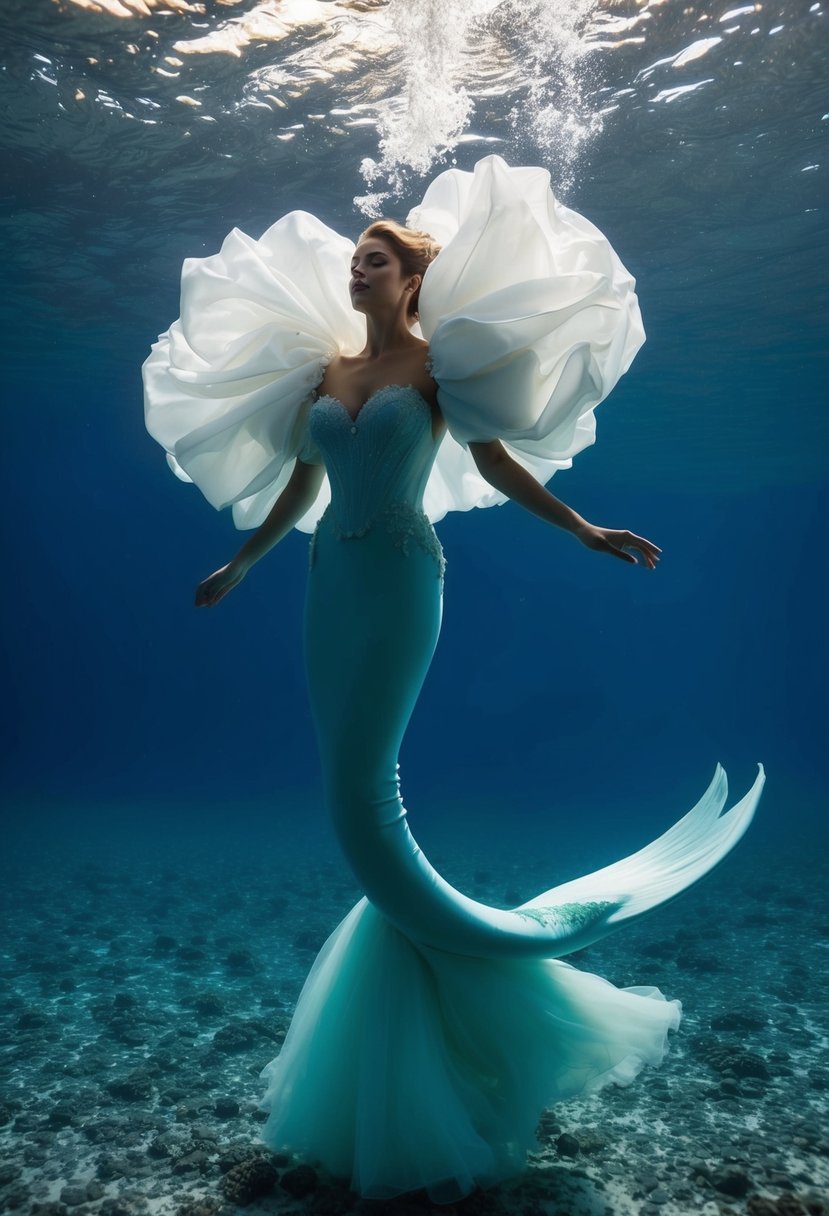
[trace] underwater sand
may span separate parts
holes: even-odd
[[[5,931],[0,955],[2,1062],[0,1101],[0,1211],[91,1216],[295,1213],[514,1213],[523,1216],[683,1216],[687,1213],[791,1216],[829,1214],[829,910],[824,852],[770,851],[748,838],[722,867],[679,900],[567,960],[623,986],[652,983],[684,1003],[684,1019],[661,1069],[645,1069],[633,1085],[562,1104],[541,1116],[539,1148],[516,1181],[439,1208],[417,1194],[386,1202],[359,1200],[342,1181],[258,1145],[260,1070],[277,1053],[302,983],[322,942],[359,896],[332,839],[300,822],[294,837],[269,830],[259,850],[223,842],[213,831],[133,841],[102,830],[99,839],[40,848],[20,842],[10,849],[0,877]],[[505,907],[608,858],[570,857],[556,874],[537,842],[525,840],[519,857],[485,824],[477,848],[434,827],[427,838],[412,825],[431,859],[450,881],[477,898]]]

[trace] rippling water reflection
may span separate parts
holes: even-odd
[[[5,323],[27,317],[24,345],[37,345],[55,324],[77,328],[79,340],[100,341],[126,322],[156,331],[174,308],[180,258],[213,250],[234,223],[257,234],[285,209],[305,206],[347,231],[377,209],[404,215],[437,165],[469,165],[487,151],[550,167],[557,192],[608,230],[631,269],[648,274],[648,305],[667,329],[704,325],[716,297],[718,335],[763,358],[775,344],[795,351],[826,299],[818,264],[825,247],[825,139],[829,122],[826,21],[819,3],[747,4],[621,0],[416,0],[5,0],[3,11],[4,214],[7,290],[2,305]]]

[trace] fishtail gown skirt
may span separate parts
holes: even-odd
[[[333,498],[312,539],[305,620],[305,658],[330,813],[342,848],[366,894],[326,941],[308,976],[280,1054],[266,1068],[264,1143],[321,1164],[366,1197],[383,1198],[425,1187],[436,1202],[448,1202],[521,1171],[542,1110],[561,1098],[633,1079],[645,1063],[658,1064],[680,1017],[680,1004],[651,987],[621,989],[554,958],[522,957],[546,949],[533,937],[523,938],[520,918],[465,898],[432,870],[409,830],[398,782],[398,751],[437,643],[442,615],[443,561],[439,544],[417,501],[433,450],[429,407],[414,390],[393,388],[370,400],[354,423],[335,400],[323,397],[312,409],[311,431],[325,455]]]

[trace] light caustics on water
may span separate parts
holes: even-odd
[[[512,130],[532,133],[542,149],[557,160],[559,187],[565,188],[582,142],[601,128],[600,115],[590,108],[582,83],[582,66],[592,46],[585,32],[599,0],[526,0],[522,3],[478,0],[452,5],[440,0],[390,0],[386,13],[400,44],[404,85],[378,117],[380,159],[365,158],[361,167],[367,183],[382,179],[396,192],[402,192],[407,168],[426,175],[435,161],[451,152],[464,137],[476,108],[465,77],[475,74],[469,63],[480,47],[482,59],[498,61],[498,48],[485,42],[499,40],[501,54],[512,43],[512,69],[505,76],[514,78],[516,64],[523,64],[523,99],[509,108]],[[387,193],[356,200],[371,214],[379,214]],[[478,96],[504,94],[505,87],[494,82],[489,89],[481,88]]]
[[[535,135],[543,150],[555,155],[567,178],[583,140],[601,128],[600,116],[587,104],[580,67],[592,49],[588,22],[600,0],[405,0],[391,0],[359,12],[348,1],[292,0],[277,4],[266,2],[203,36],[174,44],[176,53],[227,53],[237,56],[256,39],[286,40],[292,32],[317,29],[326,45],[314,44],[315,65],[306,52],[290,53],[277,65],[257,71],[255,79],[261,97],[278,106],[280,90],[295,91],[327,74],[334,78],[352,71],[362,61],[366,66],[384,59],[386,70],[376,77],[393,86],[377,98],[329,111],[350,126],[372,125],[378,133],[378,157],[363,157],[360,170],[368,186],[385,185],[385,191],[355,199],[367,214],[379,214],[381,204],[391,193],[402,194],[410,171],[424,175],[465,138],[483,143],[487,137],[468,132],[479,99],[505,96],[513,130]],[[365,93],[370,96],[373,83],[365,79]],[[518,103],[510,97],[522,93]]]
[[[572,186],[582,154],[617,110],[680,104],[746,63],[741,48],[761,33],[771,38],[784,29],[783,18],[764,0],[749,4],[672,3],[663,0],[455,0],[224,0],[215,6],[188,0],[51,0],[63,15],[82,9],[102,33],[129,27],[123,54],[133,57],[131,80],[153,86],[122,94],[95,81],[97,56],[72,64],[76,92],[62,95],[61,106],[98,104],[145,125],[178,125],[183,137],[192,137],[207,125],[220,128],[253,122],[258,111],[271,120],[267,131],[257,126],[259,144],[293,146],[303,158],[332,141],[350,136],[368,193],[355,200],[367,214],[375,213],[387,197],[404,193],[408,183],[450,159],[462,143],[475,143],[477,152],[503,145],[549,167],[562,194]],[[43,80],[59,86],[60,63],[41,53],[32,66]],[[216,153],[228,159],[242,153],[231,146]],[[823,15],[817,3],[808,12]]]
[[[829,127],[822,0],[452,0],[4,0],[0,8],[0,98],[7,206],[0,219],[8,273],[34,307],[27,327],[32,339],[70,321],[81,334],[98,333],[102,320],[128,319],[182,257],[210,252],[232,223],[259,233],[283,210],[323,210],[332,227],[355,231],[353,197],[364,214],[406,215],[435,172],[453,163],[464,169],[492,151],[511,163],[544,165],[560,200],[617,229],[623,219],[628,257],[647,249],[653,294],[664,267],[667,308],[682,275],[682,314],[712,276],[733,286],[733,325],[748,333],[743,285],[747,274],[793,283],[783,297],[795,336],[803,328],[794,318],[803,272],[779,241],[786,215],[820,223],[824,136]],[[12,322],[20,308],[12,291],[0,303]],[[765,287],[752,290],[760,332]],[[802,247],[816,245],[811,228]]]

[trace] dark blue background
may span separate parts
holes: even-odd
[[[548,163],[559,194],[603,229],[636,279],[649,340],[598,415],[598,440],[550,488],[593,522],[650,536],[665,552],[656,573],[596,555],[513,505],[448,517],[437,525],[448,561],[443,635],[400,760],[412,825],[451,822],[474,831],[483,816],[634,845],[674,820],[701,795],[719,759],[739,794],[763,761],[769,777],[755,833],[822,833],[826,805],[826,602],[827,430],[825,149],[827,94],[818,12],[795,3],[740,19],[701,60],[675,71],[669,58],[711,28],[705,6],[651,10],[647,35],[584,65],[584,78],[568,105],[608,103],[602,127],[574,161],[510,117],[507,101],[477,99],[472,139],[456,151],[460,168],[495,150],[512,163]],[[175,830],[223,832],[255,847],[260,832],[324,821],[300,651],[307,537],[294,532],[214,611],[193,608],[195,585],[232,556],[244,538],[191,487],[178,483],[143,426],[140,368],[152,341],[176,317],[181,259],[213,253],[234,224],[257,236],[284,211],[303,206],[353,237],[367,222],[350,201],[365,189],[359,160],[376,153],[377,131],[308,126],[292,143],[275,135],[339,100],[362,105],[367,87],[362,67],[296,96],[284,113],[242,104],[256,75],[295,45],[253,45],[241,59],[189,56],[180,81],[155,74],[157,57],[190,31],[191,16],[166,14],[157,48],[142,23],[28,0],[6,14],[3,232],[8,252],[0,265],[4,374],[3,792],[14,832],[23,835],[162,840]],[[183,89],[203,89],[209,124],[178,104]],[[403,218],[426,186],[415,178],[388,210]],[[658,90],[706,76],[705,86],[666,102]],[[373,71],[394,85],[396,61],[378,56]],[[94,45],[111,58],[87,60]]]
[[[443,634],[401,758],[405,793],[411,813],[471,815],[482,805],[514,808],[521,816],[588,816],[597,823],[642,820],[642,830],[659,827],[692,804],[720,759],[741,792],[761,759],[770,773],[762,818],[790,829],[825,806],[824,487],[810,481],[730,489],[714,449],[712,484],[702,487],[699,467],[686,471],[686,455],[666,427],[656,444],[662,464],[650,478],[626,434],[631,420],[648,408],[647,385],[672,384],[671,353],[652,340],[599,414],[599,441],[550,487],[592,521],[635,530],[661,544],[665,555],[654,573],[593,554],[514,505],[448,517],[437,526],[448,560]],[[71,335],[56,335],[54,380],[16,384],[6,414],[8,587],[3,602],[10,715],[4,738],[7,793],[21,809],[22,824],[45,813],[78,831],[89,814],[95,822],[147,824],[147,816],[238,825],[238,812],[275,818],[306,802],[319,814],[315,746],[303,681],[300,632],[308,537],[295,532],[255,568],[241,588],[212,611],[193,608],[195,584],[235,553],[242,537],[191,488],[178,483],[143,428],[139,369],[150,334],[150,317],[92,366],[76,364]],[[740,394],[749,421],[753,391],[768,393],[768,381],[730,380],[728,360],[712,368],[710,346],[699,349],[699,388],[716,381],[718,395]],[[799,384],[780,376],[780,425],[792,425],[797,398],[821,392],[804,366]],[[638,283],[647,318],[647,272]]]

